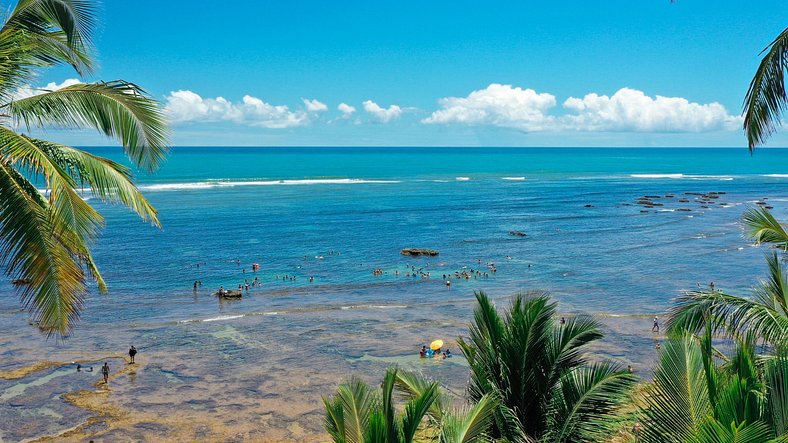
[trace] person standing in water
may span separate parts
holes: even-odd
[[[655,316],[653,321],[652,332],[657,332],[657,334],[660,330],[660,329],[657,316]]]
[[[105,385],[107,382],[108,384],[109,370],[109,366],[107,362],[105,362],[101,369]]]
[[[135,362],[135,356],[137,353],[137,352],[136,348],[132,345],[128,351],[130,359],[130,364],[134,364]]]

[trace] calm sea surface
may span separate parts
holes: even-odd
[[[775,215],[788,220],[788,149],[761,149],[752,157],[743,149],[203,148],[177,148],[156,175],[138,175],[138,185],[159,211],[163,229],[157,230],[120,207],[100,207],[108,220],[93,253],[112,291],[107,295],[90,294],[80,325],[64,344],[45,339],[32,328],[9,284],[0,285],[0,372],[46,360],[72,361],[122,353],[135,343],[145,368],[117,383],[116,394],[134,400],[126,407],[163,416],[185,410],[216,418],[210,432],[231,427],[238,416],[256,423],[240,430],[243,438],[303,439],[320,432],[320,397],[351,371],[373,379],[391,362],[414,366],[460,391],[468,376],[461,362],[420,367],[409,358],[419,345],[434,338],[452,339],[463,332],[470,317],[474,290],[483,290],[502,299],[521,290],[547,290],[555,296],[561,312],[598,314],[610,334],[599,352],[626,364],[638,364],[647,373],[653,349],[649,316],[665,311],[680,291],[714,283],[725,290],[746,292],[764,272],[764,249],[754,248],[743,238],[738,223],[742,212],[760,200],[774,207]],[[96,380],[61,367],[21,379],[0,381],[0,416],[0,440],[14,441],[77,425],[87,414],[64,403],[59,396]],[[239,301],[221,302],[209,294],[222,285],[229,289],[256,278],[261,282]],[[159,428],[105,430],[107,437],[172,435],[178,425],[175,419]],[[438,258],[407,258],[399,252],[408,246],[440,250]],[[473,269],[490,274],[467,280],[453,278],[449,289],[443,276]],[[645,209],[634,200],[647,195],[662,206]],[[122,160],[118,149],[92,149],[95,153]],[[712,192],[719,198],[698,202],[699,194]],[[407,276],[415,267],[431,277]],[[197,293],[191,288],[195,279],[203,282]],[[252,274],[251,263],[260,263],[261,271]],[[524,231],[525,237],[510,236],[509,231]]]

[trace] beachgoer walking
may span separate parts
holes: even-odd
[[[109,363],[105,362],[101,369],[105,385],[108,381],[109,373],[110,369],[108,364]]]
[[[132,345],[128,351],[130,359],[130,364],[134,364],[135,362],[135,356],[137,353],[137,352],[136,348]]]
[[[658,319],[658,318],[656,315],[653,320],[652,332],[657,332],[657,334],[660,330]]]

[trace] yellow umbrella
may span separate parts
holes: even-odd
[[[443,345],[444,344],[442,340],[435,340],[430,344],[430,348],[433,350],[437,350],[441,348]]]

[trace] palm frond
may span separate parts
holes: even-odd
[[[40,328],[49,334],[65,335],[78,318],[85,291],[83,271],[63,244],[51,233],[55,232],[47,202],[33,185],[6,162],[0,162],[0,212],[0,253],[6,274],[12,278],[25,280],[30,283],[19,288],[23,305],[33,313]]]
[[[404,415],[402,418],[402,425],[403,441],[408,443],[413,441],[415,435],[420,425],[438,396],[438,383],[434,383],[418,397],[406,403]]]
[[[6,63],[16,66],[15,71],[25,70],[28,66],[47,66],[63,63],[70,65],[81,75],[87,75],[93,71],[94,65],[91,55],[93,51],[92,43],[93,31],[96,25],[96,10],[94,2],[82,0],[23,0],[18,2],[0,31],[0,39],[16,39],[22,36],[23,40],[12,57],[4,59]]]
[[[788,335],[788,317],[755,300],[727,294],[720,291],[698,291],[688,293],[678,297],[676,304],[671,310],[668,322],[668,333],[673,334],[685,331],[696,333],[702,330],[706,323],[706,317],[710,318],[715,333],[723,333],[732,337],[740,336],[747,331],[752,330],[769,343],[779,343],[784,341]]]
[[[742,222],[745,229],[745,235],[752,240],[758,245],[765,243],[770,244],[784,251],[788,251],[788,233],[785,228],[771,213],[767,208],[749,208],[742,216]]]
[[[131,170],[127,167],[111,160],[71,147],[39,139],[29,139],[35,144],[79,183],[88,184],[91,194],[104,202],[121,204],[131,209],[144,220],[152,222],[157,228],[161,226],[155,209],[134,184]]]
[[[5,110],[14,118],[28,127],[52,125],[59,127],[83,127],[94,128],[106,135],[118,139],[130,157],[137,165],[150,172],[158,168],[167,151],[168,135],[166,121],[158,103],[134,84],[122,81],[106,83],[82,83],[30,97],[12,101],[5,106]]]
[[[417,398],[423,395],[434,383],[415,373],[399,370],[396,374],[396,385],[398,392],[403,399],[407,401]],[[428,413],[434,421],[440,422],[444,411],[448,408],[448,401],[445,400],[443,395],[439,392]]]
[[[765,362],[763,370],[764,380],[768,390],[767,405],[767,410],[765,415],[776,435],[781,436],[788,436],[788,350],[784,349],[778,349],[774,357]]]
[[[763,51],[765,54],[752,80],[744,101],[744,127],[747,137],[750,151],[762,144],[774,133],[788,102],[785,87],[784,75],[788,61],[788,29],[786,29]]]
[[[548,440],[552,442],[601,441],[613,431],[611,419],[617,409],[629,399],[629,393],[637,380],[635,376],[609,363],[598,363],[587,367],[578,368],[564,374],[555,394],[551,398],[551,408],[550,423],[547,428]]]
[[[480,443],[492,441],[489,432],[494,421],[498,403],[492,396],[485,395],[467,411],[456,411],[451,413],[447,413],[442,423],[440,438],[440,443]]]
[[[712,412],[709,396],[707,381],[704,375],[703,353],[697,340],[690,334],[670,338],[662,350],[659,363],[655,373],[654,382],[645,399],[647,405],[644,411],[644,442],[683,441],[692,441],[691,437],[696,434]]]
[[[326,428],[334,437],[336,442],[359,443],[365,443],[373,412],[379,408],[380,401],[375,392],[370,389],[368,385],[359,379],[354,378],[340,385],[332,399],[323,399],[326,407],[326,416],[325,420]]]

